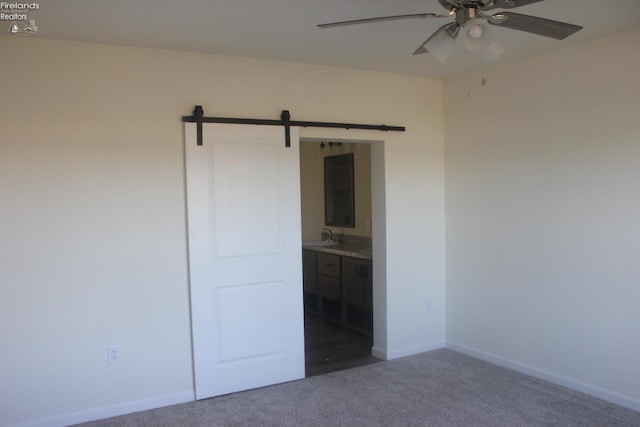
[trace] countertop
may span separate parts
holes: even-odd
[[[313,251],[333,254],[369,260],[372,260],[372,249],[370,245],[364,245],[351,242],[336,242],[330,245],[326,245],[310,244],[302,241],[302,249],[313,250]]]

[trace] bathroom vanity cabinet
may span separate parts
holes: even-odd
[[[372,289],[371,260],[330,253],[326,253],[307,249],[303,249],[303,286],[305,301],[305,310],[310,314],[319,315],[322,319],[335,322],[346,328],[354,329],[367,334],[372,334]]]

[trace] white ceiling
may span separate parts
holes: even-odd
[[[445,66],[428,54],[412,56],[412,52],[438,28],[452,18],[400,20],[324,29],[316,28],[318,23],[392,15],[431,12],[446,13],[437,0],[142,0],[46,0],[39,2],[40,9],[29,14],[37,19],[38,33],[35,37],[207,52],[372,70],[424,77],[440,78],[464,72],[466,68],[466,53],[459,42]],[[495,27],[496,38],[507,48],[506,52],[497,62],[510,61],[593,39],[608,34],[640,26],[640,0],[546,0],[518,8],[511,11],[582,25],[584,29],[564,40],[560,41],[518,31]],[[471,67],[476,69],[480,58],[471,57]]]

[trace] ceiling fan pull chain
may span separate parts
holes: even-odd
[[[486,82],[485,73],[485,69],[484,64],[485,66],[484,58],[481,58],[481,84],[482,86],[486,86],[487,80]]]
[[[471,82],[470,84],[471,79],[470,60],[469,55],[470,57],[470,54],[468,50],[464,50],[466,51],[466,64],[467,72],[466,71],[467,78],[467,90],[468,88],[467,95],[467,99],[471,99]]]

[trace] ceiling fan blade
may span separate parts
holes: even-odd
[[[423,43],[420,46],[413,54],[414,55],[427,53],[431,52],[440,62],[444,63],[446,60],[450,52],[459,33],[460,25],[454,22],[442,26],[435,32]]]
[[[544,0],[495,0],[491,2],[485,2],[485,6],[481,8],[484,11],[500,8],[505,9],[510,9],[519,7],[530,4],[539,2]]]
[[[435,18],[448,17],[453,16],[454,12],[446,14],[425,13],[388,16],[371,18],[352,20],[321,24],[317,25],[320,28],[327,28],[350,25],[374,22],[397,20],[410,19],[417,19],[415,18],[424,19]]]
[[[488,20],[489,24],[522,31],[556,39],[561,40],[573,34],[584,27],[567,23],[526,15],[510,12],[502,12],[494,15]]]

